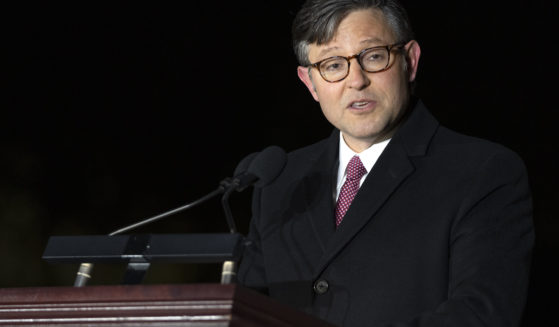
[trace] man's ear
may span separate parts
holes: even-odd
[[[303,82],[308,89],[315,100],[315,101],[319,101],[318,96],[311,77],[310,75],[311,73],[310,69],[307,67],[302,66],[298,66],[297,71],[299,79]]]
[[[413,40],[406,45],[405,51],[406,49],[406,54],[407,66],[408,70],[409,82],[413,82],[415,80],[417,72],[419,60],[420,59],[421,51],[420,47],[417,41]]]

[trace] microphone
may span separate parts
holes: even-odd
[[[277,177],[285,165],[286,159],[285,152],[280,148],[276,146],[272,146],[265,149],[261,153],[256,152],[248,155],[239,162],[234,172],[233,178],[227,178],[221,181],[219,187],[215,190],[197,200],[182,206],[143,220],[116,230],[109,234],[109,236],[117,235],[129,231],[156,221],[166,217],[183,211],[195,206],[223,193],[222,204],[227,201],[229,195],[233,190],[242,191],[252,184],[257,183],[257,185],[267,185]],[[74,284],[75,287],[83,287],[91,277],[91,271],[94,265],[90,263],[82,263],[77,274]],[[226,218],[230,229],[232,233],[236,232],[236,228],[228,205],[223,207],[226,212]],[[274,165],[270,161],[279,161]]]
[[[247,172],[248,168],[255,158],[256,157],[261,153],[259,152],[253,152],[242,159],[237,166],[234,171],[233,178],[227,178],[221,181],[220,185],[224,187],[228,190],[231,186],[234,181],[237,180]]]
[[[259,152],[253,152],[241,160],[235,169],[233,174],[234,178],[236,178],[243,174],[245,174],[247,170],[250,165],[254,160],[256,156],[260,154]]]
[[[236,233],[236,228],[228,201],[230,195],[235,189],[239,192],[243,190],[247,187],[254,184],[257,187],[263,187],[271,183],[282,171],[287,161],[287,157],[283,149],[276,146],[270,146],[257,155],[248,166],[246,172],[233,179],[229,188],[223,195],[221,201],[222,205],[231,233]],[[221,283],[226,284],[232,283],[236,281],[236,261],[229,260],[224,262],[222,266]]]
[[[287,156],[284,150],[277,146],[269,146],[256,156],[255,156],[253,160],[247,164],[246,172],[237,175],[235,179],[232,182],[232,186],[239,192],[254,184],[257,187],[263,187],[271,183],[282,171],[287,161]],[[245,158],[246,160],[250,155]]]
[[[237,175],[230,183],[223,195],[221,201],[228,225],[231,233],[236,233],[237,229],[229,206],[228,200],[231,194],[234,190],[241,192],[249,186],[255,184],[256,187],[262,187],[271,183],[281,172],[286,164],[287,158],[284,150],[277,146],[269,146],[261,152],[255,155],[251,154],[241,161],[235,172],[241,171],[245,171]],[[249,167],[245,169],[245,165]]]

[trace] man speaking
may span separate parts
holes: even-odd
[[[329,138],[290,153],[284,171],[272,184],[255,190],[248,246],[239,269],[239,281],[246,286],[258,289],[281,301],[339,326],[518,326],[521,319],[526,297],[531,252],[534,239],[530,193],[524,165],[518,155],[499,145],[459,134],[439,125],[422,102],[410,93],[417,71],[422,48],[414,38],[404,7],[395,0],[308,0],[298,13],[293,24],[294,49],[299,62],[298,75],[335,129]]]

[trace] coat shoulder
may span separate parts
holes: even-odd
[[[314,143],[291,151],[288,154],[288,160],[307,160],[316,158],[320,156],[326,152],[333,151],[337,152],[337,148],[339,131],[334,131],[329,137],[325,138]]]
[[[451,155],[460,158],[469,158],[479,161],[483,161],[495,158],[502,158],[511,161],[523,164],[523,161],[517,153],[504,145],[480,138],[462,134],[442,126],[440,126],[432,141],[428,151],[429,155]]]

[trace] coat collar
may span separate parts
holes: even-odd
[[[336,177],[339,131],[335,130],[328,140],[326,148],[323,152],[316,156],[313,165],[316,171],[306,179],[307,199],[314,199],[313,205],[308,205],[308,213],[315,233],[324,250],[323,255],[316,266],[315,273],[317,277],[328,264],[347,243],[371,220],[382,205],[389,199],[391,195],[415,169],[409,157],[422,156],[427,153],[429,144],[439,125],[437,121],[419,99],[411,109],[406,120],[398,130],[366,179],[353,202],[342,223],[336,230],[334,223],[334,212],[333,189]]]

